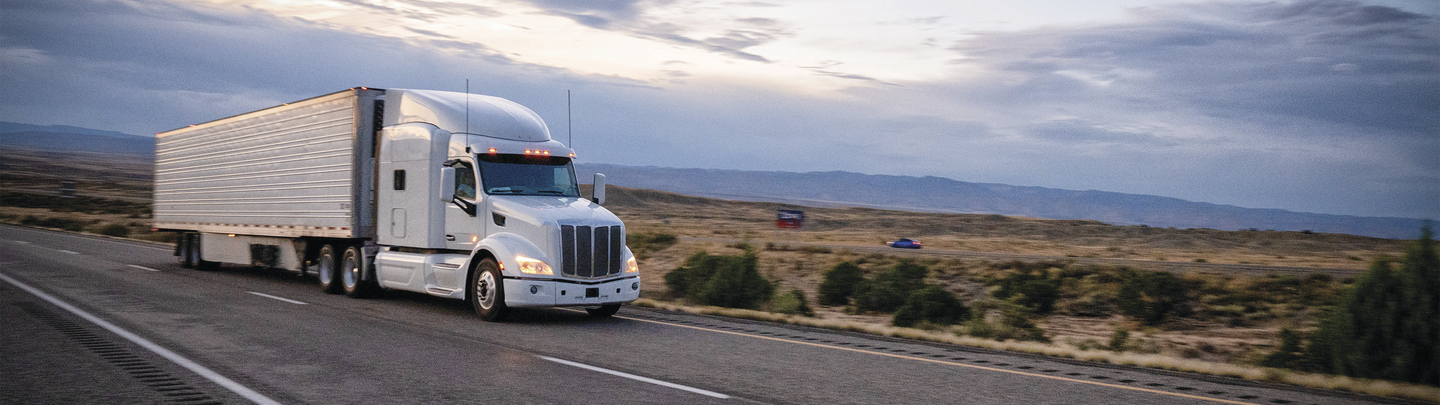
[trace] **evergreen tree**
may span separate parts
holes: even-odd
[[[1431,229],[1428,222],[1422,230],[1421,238],[1409,245],[1398,272],[1388,260],[1377,260],[1366,273],[1356,280],[1337,307],[1330,309],[1306,352],[1305,364],[1310,370],[1358,377],[1386,379],[1440,385],[1440,355],[1436,352],[1440,343],[1440,280],[1440,261]]]

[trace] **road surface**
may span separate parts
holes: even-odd
[[[391,291],[382,298],[361,300],[321,293],[314,282],[286,272],[230,267],[208,273],[180,268],[166,246],[0,225],[0,397],[11,403],[327,404],[332,403],[806,403],[1149,404],[1352,404],[1388,402],[1380,399],[1212,377],[1095,364],[806,328],[626,307],[615,318],[595,319],[578,310],[550,309],[519,311],[509,323],[480,322],[464,302]]]

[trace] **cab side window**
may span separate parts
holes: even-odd
[[[473,165],[469,162],[462,161],[453,165],[455,170],[456,184],[455,196],[469,200],[475,200],[477,185]]]

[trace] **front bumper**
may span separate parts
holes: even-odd
[[[546,279],[508,278],[503,279],[506,305],[510,307],[594,306],[625,303],[638,299],[640,279],[637,275],[614,280],[591,284]]]

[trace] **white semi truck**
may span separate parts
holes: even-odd
[[[175,253],[184,268],[212,269],[223,263],[285,269],[317,276],[322,290],[361,298],[389,288],[469,301],[481,318],[491,321],[503,319],[511,307],[583,306],[592,316],[612,316],[623,303],[637,300],[641,286],[636,259],[625,244],[625,225],[604,207],[605,176],[596,174],[592,199],[581,198],[572,163],[575,151],[552,139],[543,120],[529,108],[501,98],[454,92],[359,87],[161,133],[156,136],[154,228],[178,233]]]

